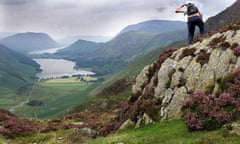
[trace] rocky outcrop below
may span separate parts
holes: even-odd
[[[127,102],[123,104],[121,113],[115,121],[115,128],[110,130],[116,130],[117,128],[124,129],[124,127],[138,127],[143,124],[154,123],[155,120],[176,119],[181,117],[181,108],[184,100],[192,95],[195,90],[205,90],[211,93],[217,93],[220,88],[220,81],[235,69],[240,67],[240,48],[239,44],[240,40],[240,25],[234,24],[210,35],[210,33],[203,38],[198,39],[197,43],[178,49],[168,49],[162,54],[160,56],[158,60],[152,64],[145,67],[136,78],[136,83],[134,84],[132,89],[133,93],[129,98]],[[113,127],[113,123],[108,126]]]

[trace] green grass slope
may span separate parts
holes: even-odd
[[[240,138],[239,136],[234,136],[228,135],[230,136],[225,136],[222,129],[220,129],[213,131],[205,131],[189,132],[187,129],[185,124],[180,120],[174,120],[170,121],[166,121],[158,122],[156,124],[143,127],[142,127],[138,129],[127,130],[104,138],[97,138],[97,139],[86,142],[84,143],[87,144],[113,144],[117,143],[136,144],[239,144]]]
[[[0,95],[2,95],[6,93],[6,91],[4,90],[10,91],[14,91],[21,92],[25,86],[29,84],[35,77],[36,72],[39,71],[39,65],[35,62],[29,58],[25,56],[7,48],[4,46],[0,45],[0,90]]]

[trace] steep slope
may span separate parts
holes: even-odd
[[[187,45],[187,41],[176,41],[178,42],[174,42],[165,47],[160,47],[155,50],[151,51],[148,53],[143,55],[138,58],[137,58],[130,64],[125,68],[119,72],[110,76],[100,85],[94,89],[91,93],[93,95],[97,95],[105,88],[112,84],[116,81],[122,79],[130,77],[136,77],[146,65],[148,65],[154,62],[159,56],[159,54],[164,52],[167,48],[172,47],[181,47]]]
[[[16,51],[25,53],[28,52],[35,50],[39,50],[53,48],[59,47],[60,45],[55,42],[50,36],[44,33],[35,33],[30,32],[26,33],[21,33],[11,36],[5,38],[0,40],[0,43],[5,46],[10,48]]]
[[[68,47],[60,50],[55,54],[60,55],[61,55],[61,56],[74,59],[81,55],[83,56],[92,52],[102,47],[103,44],[99,43],[92,42],[83,40],[78,40]]]
[[[134,58],[140,53],[136,52],[138,49],[142,50],[145,48],[140,48],[144,45],[149,41],[156,35],[151,33],[137,32],[127,32],[129,33],[125,33],[106,43],[101,43],[93,44],[92,42],[91,46],[95,46],[96,47],[91,47],[91,49],[96,49],[93,51],[89,51],[89,49],[86,49],[86,44],[85,46],[81,45],[77,45],[81,47],[73,47],[64,49],[61,51],[65,51],[65,53],[57,53],[58,56],[63,56],[68,59],[75,61],[77,66],[82,67],[89,67],[95,72],[99,75],[104,75],[118,71],[127,65],[128,65],[129,61]],[[74,51],[75,53],[68,55],[71,50],[72,52],[72,49],[79,49]],[[82,51],[80,54],[78,50]],[[80,50],[80,49],[84,49],[85,51]],[[88,47],[89,45],[91,43],[88,43]]]
[[[21,119],[16,116],[8,111],[4,110],[5,109],[0,109],[0,135],[2,135],[6,137],[13,137],[17,135],[21,135],[34,133],[38,132],[42,128],[41,124],[33,121],[34,120]]]
[[[215,16],[214,16],[210,18],[206,21],[206,26],[208,31],[215,30],[216,30],[223,27],[228,25],[231,24],[240,22],[240,10],[239,12],[240,6],[240,0],[237,0],[233,5],[229,7],[225,10]]]
[[[159,34],[174,31],[181,29],[184,29],[186,27],[186,23],[181,21],[175,21],[157,20],[150,20],[152,21],[147,21],[132,25],[130,25],[123,29],[119,34],[125,33],[131,31],[137,31],[153,33],[157,33]]]
[[[20,87],[22,87],[26,86],[29,82],[31,80],[36,77],[35,76],[36,72],[39,71],[40,66],[35,62],[29,58],[12,50],[7,48],[4,46],[0,45],[0,89],[4,88],[6,91],[6,89],[15,90],[19,90]],[[1,94],[5,92],[1,90],[0,92]]]
[[[104,48],[97,50],[96,53],[98,53],[97,57],[117,57],[121,56],[124,58],[122,59],[128,58],[132,55],[133,56],[137,54],[136,50],[143,51],[145,49],[140,47],[145,44],[155,36],[155,34],[143,32],[135,31],[133,32],[128,32],[121,35],[120,35],[111,41],[105,43]],[[95,54],[94,58],[96,56]]]
[[[183,102],[186,98],[191,97],[194,91],[199,90],[206,90],[210,93],[219,93],[223,88],[225,76],[230,74],[235,70],[240,67],[240,52],[239,54],[240,47],[239,43],[240,39],[240,24],[236,25],[236,24],[225,28],[218,33],[216,33],[209,37],[201,41],[199,41],[188,47],[183,47],[179,49],[170,49],[161,54],[157,61],[145,67],[136,78],[136,82],[132,89],[133,93],[129,98],[127,102],[123,104],[121,114],[115,119],[115,123],[111,123],[103,128],[103,133],[110,130],[127,127],[130,125],[133,127],[138,127],[143,124],[154,123],[154,120],[172,119],[181,118],[181,109]],[[113,124],[117,127],[112,128]]]

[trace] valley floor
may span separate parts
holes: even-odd
[[[63,79],[58,79],[42,80],[34,83],[28,91],[21,95],[17,95],[17,94],[13,92],[9,93],[9,95],[0,97],[0,102],[1,100],[0,107],[3,108],[8,109],[12,112],[18,116],[23,117],[31,117],[43,119],[52,118],[64,113],[69,109],[84,102],[88,99],[90,91],[95,88],[97,84],[93,82],[81,81],[75,78],[61,78]],[[29,101],[31,104],[29,105]]]

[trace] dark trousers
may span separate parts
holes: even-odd
[[[200,34],[204,34],[204,23],[200,17],[199,16],[195,16],[195,17],[188,18],[188,38],[189,44],[191,44],[193,40],[194,36],[195,28],[197,25],[199,28]]]

